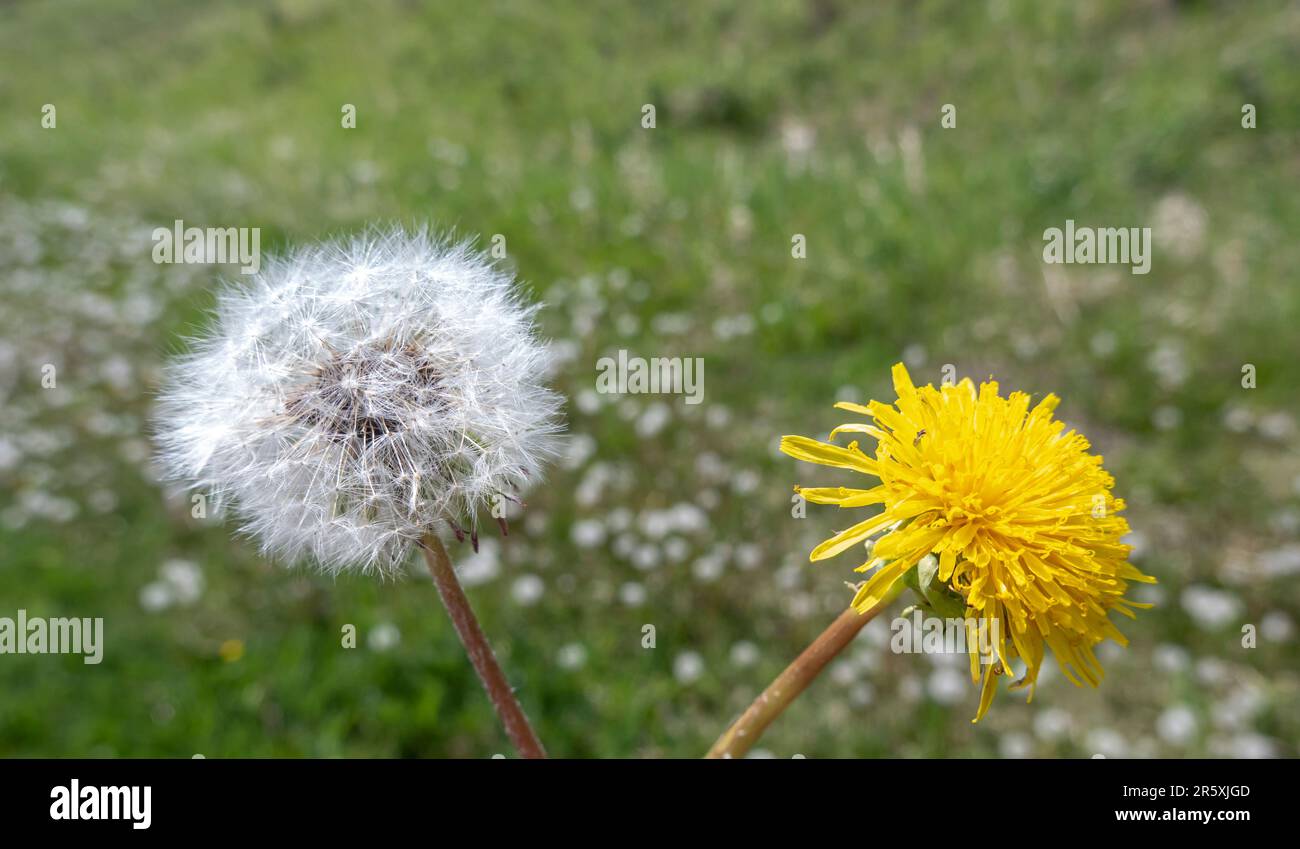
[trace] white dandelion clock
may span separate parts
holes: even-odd
[[[266,554],[287,562],[310,561],[331,574],[350,569],[390,576],[404,568],[413,545],[422,549],[444,602],[503,721],[522,754],[544,755],[476,622],[437,534],[448,531],[477,540],[477,519],[487,510],[498,517],[554,455],[561,399],[544,385],[549,356],[533,327],[534,307],[523,302],[512,277],[464,242],[454,243],[420,232],[397,229],[303,249],[269,262],[245,285],[230,288],[218,297],[214,329],[169,366],[156,420],[163,470],[235,513]]]
[[[520,301],[511,278],[469,247],[399,230],[342,243],[301,249],[283,259],[269,261],[249,284],[219,296],[215,330],[170,366],[157,420],[165,470],[219,503],[229,504],[267,554],[288,562],[312,561],[331,573],[352,568],[389,574],[405,566],[412,544],[434,528],[475,535],[477,518],[490,510],[498,516],[552,457],[560,399],[543,385],[548,353],[533,331],[533,308]]]

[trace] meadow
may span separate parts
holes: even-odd
[[[259,227],[264,253],[384,222],[427,224],[504,246],[506,264],[527,283],[558,359],[554,386],[566,396],[566,458],[529,495],[508,536],[451,551],[489,636],[551,754],[569,757],[698,757],[744,706],[850,601],[851,563],[808,563],[807,551],[846,523],[828,506],[792,516],[792,486],[853,482],[779,454],[781,434],[822,435],[844,420],[834,401],[891,400],[890,365],[905,361],[919,383],[957,374],[1063,400],[1057,414],[1089,436],[1127,502],[1134,562],[1160,582],[1137,593],[1156,607],[1122,626],[1131,646],[1103,650],[1108,677],[1099,689],[1078,689],[1048,668],[1032,704],[1004,692],[978,726],[964,657],[890,653],[887,618],[874,622],[764,737],[756,754],[779,757],[1284,756],[1300,755],[1300,435],[1296,369],[1300,359],[1300,6],[1281,2],[811,2],[613,3],[75,0],[0,5],[0,614],[104,617],[104,658],[0,655],[0,756],[483,757],[510,752],[424,572],[385,582],[270,563],[221,516],[196,517],[188,494],[158,481],[149,421],[162,364],[203,327],[221,279],[239,279],[239,268],[154,263],[151,233],[160,226]],[[1094,227],[1151,227],[1152,267],[1043,263],[1043,233],[1070,220]],[[598,361],[620,356],[703,358],[703,397],[597,392]]]

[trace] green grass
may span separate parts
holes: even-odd
[[[1132,754],[1225,754],[1262,735],[1277,754],[1298,754],[1295,574],[1265,565],[1298,541],[1300,466],[1296,426],[1300,170],[1300,15],[1284,3],[753,3],[681,4],[77,2],[0,7],[0,437],[20,447],[23,460],[0,474],[0,614],[104,616],[108,648],[99,667],[68,657],[0,656],[0,755],[486,756],[508,750],[427,580],[329,579],[268,564],[219,521],[199,522],[151,481],[146,417],[159,363],[202,323],[218,273],[150,263],[148,231],[182,217],[188,225],[261,227],[264,251],[393,219],[506,236],[510,263],[546,303],[543,327],[576,350],[556,381],[571,401],[594,388],[596,358],[611,351],[706,358],[706,403],[695,409],[670,398],[673,420],[654,437],[637,435],[635,418],[656,399],[632,396],[589,413],[570,402],[569,430],[594,438],[595,456],[577,469],[558,469],[529,499],[528,519],[500,547],[500,575],[468,591],[552,753],[570,756],[694,756],[844,605],[851,563],[806,563],[808,548],[843,521],[825,507],[790,519],[790,485],[832,478],[773,454],[780,433],[822,433],[840,421],[831,404],[850,390],[862,399],[887,393],[888,366],[907,354],[919,379],[938,382],[942,364],[1036,394],[1060,393],[1062,417],[1091,436],[1146,543],[1137,562],[1162,581],[1158,607],[1125,627],[1132,647],[1107,660],[1108,681],[1096,692],[1047,681],[1030,707],[1003,693],[985,722],[972,727],[976,691],[948,706],[923,694],[931,659],[890,655],[863,638],[851,664],[819,681],[763,739],[776,756],[992,755],[1029,747],[1034,754],[1091,755],[1103,728],[1119,733]],[[570,539],[573,521],[666,508],[685,501],[713,506],[685,561],[641,571],[609,544],[583,550]],[[1152,273],[1133,277],[1124,266],[1043,266],[1042,231],[1069,218],[1090,226],[1158,226]],[[171,557],[199,564],[205,589],[194,604],[148,612],[139,597]],[[1180,603],[1186,586],[1224,589],[1240,612],[1220,629],[1195,620]],[[1197,731],[1177,744],[1156,734],[1156,719],[1175,703],[1193,709]],[[1242,649],[1238,624],[1286,621],[1293,636]],[[33,492],[70,499],[79,513],[59,522],[32,509]],[[510,588],[520,574],[541,576],[547,590],[536,605],[519,605]],[[615,480],[593,504],[574,497],[598,462]],[[692,564],[720,546],[732,546],[721,576],[703,581]],[[673,661],[688,651],[704,660],[703,676],[683,683]],[[1040,728],[1048,710],[1072,716],[1072,730],[1057,737]],[[401,631],[398,645],[378,652],[368,640],[385,623]],[[749,316],[752,334],[717,334],[715,319]],[[740,640],[760,649],[753,667],[728,660]],[[158,314],[117,315],[106,304],[152,303]],[[40,365],[59,362],[59,389],[40,389]],[[684,333],[655,329],[664,313],[690,317]],[[1172,645],[1187,652],[1187,668],[1156,660]],[[579,669],[559,664],[562,647],[585,649]],[[644,587],[643,605],[619,601],[628,581]],[[128,380],[106,376],[114,354],[131,366]],[[1241,388],[1242,363],[1258,367],[1258,388]],[[808,259],[791,258],[791,235],[807,236]],[[1241,128],[1242,103],[1257,106],[1258,128]],[[815,139],[805,164],[790,146],[809,133]],[[939,127],[943,104],[957,106],[957,128]],[[345,103],[357,105],[357,129],[340,128]],[[40,127],[44,103],[57,106],[57,129]],[[341,647],[342,627],[358,627],[358,648]],[[656,626],[656,648],[641,648],[642,625]],[[1179,236],[1179,210],[1204,229]],[[645,103],[656,105],[656,128],[640,126]],[[244,646],[236,661],[219,653],[229,639]],[[727,467],[715,480],[701,454]]]

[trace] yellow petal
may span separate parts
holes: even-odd
[[[899,399],[907,400],[916,394],[916,389],[904,364],[900,362],[895,364],[891,370],[891,374],[895,390]]]
[[[971,721],[976,724],[986,713],[996,693],[998,675],[996,671],[998,665],[995,661],[986,664],[985,676],[976,717]]]
[[[860,613],[867,613],[884,599],[896,583],[909,568],[911,564],[904,561],[893,561],[880,569],[860,587],[852,602],[852,607]]]
[[[876,475],[876,464],[856,447],[856,443],[846,447],[825,443],[802,436],[787,435],[782,437],[780,445],[781,451],[796,459],[829,466],[854,470],[871,475]]]
[[[884,513],[861,522],[823,542],[813,549],[810,555],[810,561],[817,561],[831,557],[862,541],[880,529],[891,523],[891,518]]]
[[[884,502],[888,490],[881,486],[866,490],[841,487],[813,488],[800,487],[795,490],[809,502],[821,504],[836,504],[843,508],[867,506],[873,504]]]

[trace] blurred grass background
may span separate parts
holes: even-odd
[[[261,227],[263,251],[389,220],[427,222],[507,242],[508,261],[548,305],[541,322],[562,356],[556,383],[569,399],[570,456],[531,497],[517,532],[461,559],[472,600],[546,744],[556,756],[695,756],[844,605],[853,562],[807,563],[806,551],[845,521],[829,507],[791,518],[790,486],[837,479],[775,453],[780,433],[822,434],[841,420],[833,401],[889,397],[888,366],[902,358],[920,381],[939,382],[942,368],[1065,400],[1059,414],[1090,436],[1129,503],[1136,563],[1162,583],[1138,594],[1158,606],[1124,628],[1132,647],[1103,653],[1109,678],[1096,692],[1046,674],[1033,706],[1004,691],[980,726],[962,658],[891,655],[881,620],[765,735],[759,754],[820,756],[1297,755],[1300,719],[1295,631],[1300,605],[1300,456],[1296,420],[1300,245],[1300,5],[1274,2],[712,3],[706,4],[70,1],[0,5],[0,616],[104,616],[107,647],[99,667],[74,657],[0,655],[0,756],[485,756],[509,751],[428,580],[329,579],[267,563],[218,519],[192,520],[187,499],[156,484],[147,417],[160,363],[202,324],[221,270],[150,262],[154,226]],[[1132,276],[1126,266],[1044,266],[1041,233],[1073,217],[1081,226],[1153,226],[1156,246],[1150,275]],[[637,356],[704,356],[706,401],[595,394],[595,360],[623,348]],[[45,363],[57,365],[57,389],[40,388]],[[356,105],[356,129],[340,127],[343,104]],[[793,235],[807,237],[807,259],[791,258]],[[1241,387],[1244,363],[1258,369],[1257,389]],[[940,127],[942,105],[956,106],[957,127]],[[1257,108],[1257,129],[1241,127],[1244,103]],[[57,128],[41,128],[43,105],[57,107]],[[642,105],[656,106],[656,128],[642,128]],[[1258,628],[1258,646],[1242,647],[1245,623]]]

